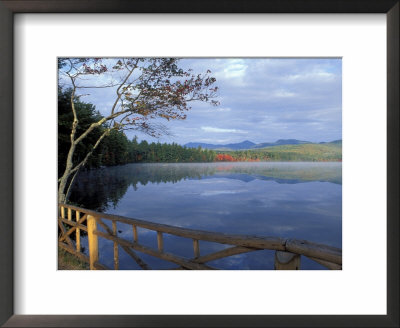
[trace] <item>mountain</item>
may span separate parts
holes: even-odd
[[[312,142],[307,141],[303,141],[295,139],[280,139],[273,143],[261,143],[254,146],[253,148],[263,148],[281,145],[290,145],[303,144],[307,144]]]
[[[340,145],[342,144],[342,140],[340,139],[341,140],[336,140],[329,142],[319,142],[319,144],[335,144]]]
[[[263,148],[282,145],[288,145],[307,144],[312,142],[307,141],[303,141],[295,139],[280,139],[275,142],[271,143],[262,143],[256,144],[250,141],[246,140],[242,142],[238,143],[224,144],[219,145],[217,144],[211,144],[195,142],[191,142],[184,145],[189,148],[195,148],[200,147],[204,149],[223,150],[235,150],[256,149]]]

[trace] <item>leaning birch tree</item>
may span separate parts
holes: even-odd
[[[108,59],[94,58],[60,58],[58,62],[59,68],[59,82],[71,88],[70,105],[73,116],[70,134],[70,146],[66,161],[65,170],[58,181],[58,201],[64,204],[67,200],[67,192],[72,184],[77,173],[86,163],[95,150],[112,129],[141,131],[155,138],[169,132],[165,124],[160,124],[160,120],[182,120],[186,118],[186,112],[191,108],[190,103],[195,101],[208,102],[214,105],[218,104],[215,98],[218,89],[215,85],[216,79],[210,75],[212,71],[208,70],[202,74],[196,74],[190,69],[183,69],[179,67],[179,59],[175,58],[112,58]],[[100,119],[92,124],[83,132],[78,135],[77,130],[79,123],[78,113],[75,107],[75,100],[93,88],[110,88],[115,90],[113,98],[106,114]],[[74,164],[74,154],[78,145],[85,142],[86,137],[98,127],[102,127],[102,133],[80,162]]]

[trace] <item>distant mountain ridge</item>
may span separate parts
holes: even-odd
[[[198,148],[199,146],[204,149],[221,150],[237,150],[256,149],[284,145],[310,144],[314,143],[313,142],[294,139],[280,139],[275,142],[271,143],[266,142],[257,144],[252,142],[248,140],[238,143],[222,144],[212,144],[195,142],[191,142],[184,145],[189,148]],[[330,142],[320,142],[320,144],[329,143],[341,143],[343,140],[337,140]]]
[[[273,143],[261,143],[254,146],[253,148],[264,148],[274,146],[283,145],[287,145],[302,144],[313,143],[309,141],[303,141],[295,139],[280,139]]]

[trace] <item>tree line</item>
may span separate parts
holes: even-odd
[[[87,160],[85,166],[86,169],[108,166],[122,165],[130,163],[151,162],[166,162],[170,163],[179,162],[211,162],[215,160],[216,154],[213,150],[209,150],[200,148],[189,148],[173,143],[171,144],[155,142],[149,143],[145,140],[139,142],[135,136],[131,141],[122,130],[115,129],[111,129],[109,133],[104,137],[102,141]],[[58,166],[59,178],[64,171],[70,145],[70,134],[73,117],[70,106],[71,89],[63,90],[59,88],[58,97]],[[93,123],[101,120],[102,116],[95,108],[95,105],[81,101],[77,96],[74,102],[76,111],[80,118],[79,125],[76,130],[78,134],[85,130]],[[107,128],[104,124],[95,128],[86,138],[86,142],[78,145],[75,150],[75,155],[73,160],[75,166],[84,159],[87,153],[91,151],[99,137],[102,135]]]

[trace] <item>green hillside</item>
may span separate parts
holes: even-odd
[[[342,143],[326,143],[324,144],[307,144],[291,145],[275,146],[262,149],[263,152],[267,153],[272,160],[276,159],[283,160],[306,160],[304,161],[313,160],[323,161],[342,160]]]
[[[287,145],[274,146],[258,149],[253,149],[237,151],[217,151],[217,153],[229,154],[235,160],[280,161],[342,161],[342,145],[341,141],[335,141],[335,142],[319,144],[311,143],[307,144]]]

